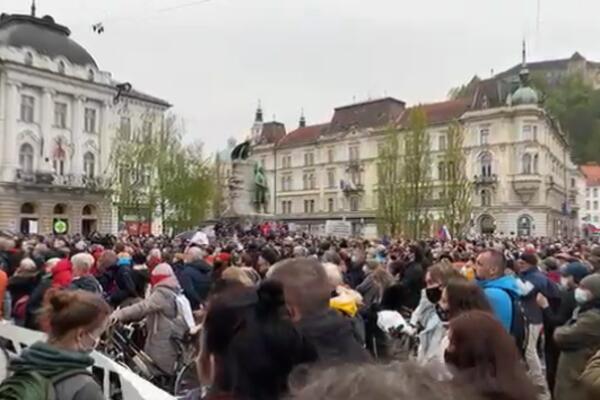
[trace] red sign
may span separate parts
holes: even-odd
[[[129,235],[147,235],[151,234],[151,224],[147,222],[125,222],[125,227]]]

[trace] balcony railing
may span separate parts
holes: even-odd
[[[474,180],[475,184],[480,185],[489,185],[496,184],[498,181],[498,177],[495,173],[490,175],[476,175],[474,176]]]
[[[78,188],[92,190],[106,190],[109,186],[109,182],[101,177],[92,177],[85,175],[77,175],[73,174],[61,175],[40,171],[31,172],[22,170],[17,170],[16,175],[16,182],[18,183],[43,187],[56,187],[77,189]]]
[[[359,171],[363,169],[362,163],[360,159],[350,159],[347,165],[347,171]]]
[[[361,183],[354,183],[350,182],[342,181],[341,188],[345,195],[350,195],[363,193],[364,191],[364,185]]]

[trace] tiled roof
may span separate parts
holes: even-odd
[[[474,109],[479,109],[486,108],[485,104],[486,102],[488,108],[505,106],[507,95],[512,92],[512,89],[509,82],[498,78],[491,78],[489,79],[483,80],[479,83],[472,99],[471,108]]]
[[[284,123],[273,121],[271,122],[267,122],[263,124],[260,142],[262,144],[273,144],[278,142],[286,136],[286,131]]]
[[[470,100],[468,99],[458,99],[435,103],[425,104],[409,108],[402,115],[398,120],[398,124],[401,128],[405,128],[409,126],[410,116],[411,111],[418,107],[422,107],[426,113],[428,125],[432,125],[446,123],[458,118],[468,111]]]
[[[581,166],[581,170],[584,175],[586,179],[586,184],[589,186],[593,186],[600,185],[600,165],[596,164],[587,164]]]
[[[321,135],[326,131],[330,124],[326,123],[322,124],[308,126],[299,128],[291,132],[286,135],[279,141],[278,145],[279,147],[292,146],[297,146],[316,142]]]
[[[394,122],[402,113],[405,109],[405,103],[392,97],[383,98],[349,105],[336,108],[333,117],[329,126],[328,133],[334,133],[355,128],[381,127]]]

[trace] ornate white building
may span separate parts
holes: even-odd
[[[159,126],[165,111],[171,106],[165,101],[139,92],[113,79],[110,73],[100,69],[92,56],[72,39],[68,28],[58,24],[49,16],[36,18],[32,9],[32,15],[0,15],[0,228],[16,231],[46,233],[65,230],[69,233],[109,232],[117,230],[117,210],[111,202],[109,187],[111,145],[117,132],[129,138],[138,130],[150,133]]]
[[[474,95],[469,98],[422,105],[427,116],[432,162],[430,174],[434,184],[430,208],[433,216],[439,218],[441,199],[440,181],[447,170],[443,158],[450,122],[460,121],[465,133],[466,175],[472,179],[473,232],[509,235],[552,236],[577,234],[580,227],[578,212],[581,200],[582,176],[570,159],[569,148],[564,132],[539,104],[537,93],[528,86],[528,70],[522,67],[520,87],[512,93],[501,94],[498,80],[492,79],[481,82]],[[318,231],[328,219],[345,219],[353,222],[355,230],[367,235],[376,235],[377,183],[377,159],[384,143],[386,130],[391,124],[397,127],[401,136],[407,129],[410,110],[402,101],[389,97],[336,108],[330,121],[308,127],[303,116],[298,128],[282,137],[261,135],[262,120],[257,118],[252,130],[256,143],[252,157],[266,167],[270,189],[270,212],[280,218]]]

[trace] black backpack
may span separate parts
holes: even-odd
[[[520,297],[509,290],[501,289],[508,295],[511,301],[512,317],[510,329],[510,333],[515,340],[518,349],[522,357],[524,358],[528,343],[529,337],[529,322],[526,316]]]

